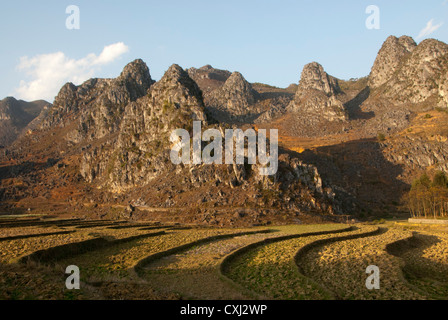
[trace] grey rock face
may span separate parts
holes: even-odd
[[[96,148],[83,158],[82,173],[86,180],[91,181],[98,177],[115,190],[120,191],[139,185],[144,185],[159,175],[166,167],[170,148],[169,135],[173,129],[190,129],[194,121],[206,121],[201,91],[196,84],[181,67],[173,64],[165,74],[162,79],[153,85],[146,96],[128,104],[125,109],[117,140],[113,149],[103,153],[101,148]]]
[[[308,90],[316,90],[324,93],[328,96],[333,96],[341,92],[337,79],[327,74],[324,69],[318,62],[313,62],[304,66],[298,88],[299,93],[302,93]]]
[[[214,68],[210,65],[206,65],[198,69],[194,68],[187,69],[189,75],[199,86],[203,93],[204,100],[206,100],[211,92],[223,86],[232,73],[226,70],[222,70]]]
[[[369,78],[369,85],[373,88],[379,87],[390,79],[399,66],[401,59],[412,52],[417,45],[411,37],[405,36],[398,38],[390,35],[384,43],[378,54],[371,71]]]
[[[439,106],[443,107],[448,108],[448,68],[446,68],[445,74],[442,73],[439,84],[439,95],[440,97]]]
[[[206,102],[207,107],[211,114],[215,119],[225,121],[234,120],[238,117],[245,116],[257,113],[257,111],[254,105],[256,103],[257,93],[252,87],[250,83],[238,72],[234,72],[226,81],[222,87],[217,89],[210,93],[205,102]]]
[[[135,101],[140,97],[144,96],[149,88],[154,82],[151,78],[149,69],[142,59],[138,59],[125,66],[125,67],[120,76],[116,79],[117,87],[122,88],[122,83],[128,92],[130,101]]]
[[[337,79],[327,74],[321,65],[315,62],[313,62],[304,67],[298,89],[294,99],[288,107],[289,111],[297,113],[303,116],[316,117],[323,120],[334,121],[344,121],[348,118],[342,102],[338,100],[337,95],[342,92],[339,86]]]
[[[333,213],[338,210],[333,205],[332,190],[324,187],[316,168],[284,154],[280,156],[280,163],[278,173],[271,177],[261,176],[258,171],[259,165],[238,164],[222,165],[172,165],[169,154],[171,147],[169,136],[172,130],[180,128],[185,129],[191,133],[194,120],[202,121],[204,130],[211,127],[207,124],[204,108],[202,93],[197,85],[181,67],[173,64],[158,83],[153,84],[146,95],[126,105],[116,139],[110,139],[100,144],[96,144],[83,152],[79,171],[85,180],[107,190],[121,194],[130,193],[137,189],[148,188],[138,197],[143,197],[148,205],[167,207],[173,207],[215,201],[215,206],[242,205],[234,194],[243,193],[260,201],[268,201],[270,206],[284,206],[285,208],[308,211],[313,210]],[[230,96],[245,95],[252,89],[240,74],[235,73],[226,82],[223,92],[230,92]],[[161,200],[156,203],[150,200],[150,194],[160,194]],[[214,198],[209,192],[216,189],[233,191],[219,192]],[[196,190],[209,190],[199,198]],[[279,188],[279,184],[283,186],[282,192],[269,190]],[[189,193],[187,200],[182,200],[182,193]],[[224,129],[220,126],[211,126],[223,133]],[[248,98],[247,103],[254,101]]]
[[[446,106],[444,97],[446,96],[445,83],[445,77],[448,66],[448,45],[442,42],[432,39],[428,39],[423,41],[408,55],[402,58],[398,67],[395,71],[393,76],[385,85],[381,93],[386,97],[398,103],[411,103],[416,104],[424,102],[432,97],[436,98],[436,102]]]
[[[402,139],[395,139],[388,143],[383,144],[383,151],[388,160],[393,163],[402,164],[408,173],[417,170],[425,171],[429,167],[433,167],[438,170],[448,172],[448,144],[445,137],[439,137],[435,139],[428,139],[428,138],[415,135],[414,136],[410,135]]]
[[[83,140],[91,140],[97,138],[101,138],[109,134],[116,132],[120,126],[125,106],[129,103],[135,101],[146,94],[153,82],[150,76],[149,69],[143,61],[139,59],[128,64],[118,78],[114,79],[91,79],[78,86],[68,83],[63,86],[55,100],[53,108],[50,109],[46,118],[42,123],[42,128],[50,128],[56,126],[64,127],[67,123],[71,123],[75,117],[78,121],[78,125],[76,129],[67,134],[66,139],[74,143],[78,143]]]

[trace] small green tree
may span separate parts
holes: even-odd
[[[431,180],[427,174],[425,173],[419,178],[414,180],[412,184],[412,189],[424,188],[426,189],[430,188],[431,184],[432,184]]]
[[[448,187],[448,179],[447,175],[443,172],[441,171],[439,171],[435,174],[432,185],[435,187],[439,187],[446,188]]]

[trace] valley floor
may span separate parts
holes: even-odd
[[[413,225],[402,221],[392,221],[374,224],[328,224],[298,225],[240,228],[213,228],[151,222],[139,222],[68,219],[42,219],[38,216],[0,218],[0,299],[35,299],[39,300],[68,299],[94,300],[127,299],[163,300],[180,299],[228,300],[276,299],[283,300],[343,300],[448,299],[448,230],[446,226]],[[80,290],[67,290],[65,269],[72,264],[80,268]],[[366,268],[373,265],[380,269],[380,289],[366,289]]]

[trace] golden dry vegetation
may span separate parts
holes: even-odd
[[[448,295],[448,235],[446,229],[402,223],[389,223],[378,225],[355,224],[351,230],[347,225],[334,224],[278,226],[236,229],[194,227],[184,228],[177,226],[148,223],[136,224],[122,222],[92,221],[67,222],[15,219],[0,219],[0,299],[235,299],[419,299],[446,299]],[[69,265],[79,265],[81,276],[81,290],[69,290],[65,288],[65,268]],[[380,267],[381,290],[367,290],[365,283],[368,276],[365,271],[368,264]],[[83,247],[85,240],[105,238],[110,245]],[[36,251],[58,253],[43,260],[36,259]],[[59,246],[69,244],[73,247],[66,253],[53,250]],[[358,237],[351,240],[348,236]]]
[[[300,262],[306,274],[333,292],[338,299],[380,299],[384,300],[395,299],[423,299],[424,297],[411,290],[403,280],[401,269],[401,262],[399,258],[391,255],[386,250],[386,245],[410,237],[412,235],[408,232],[390,228],[385,232],[379,235],[351,240],[335,242],[313,250],[303,258]],[[367,278],[366,269],[369,265],[374,265],[380,268],[380,290],[368,290],[364,284]]]

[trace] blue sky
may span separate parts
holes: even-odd
[[[189,0],[153,1],[131,0],[125,1],[103,0],[75,1],[52,0],[32,1],[17,0],[0,3],[0,38],[2,45],[0,52],[0,99],[10,95],[27,100],[42,98],[52,101],[61,86],[69,80],[78,84],[90,77],[117,77],[126,63],[141,57],[149,66],[153,79],[159,80],[171,64],[176,63],[184,68],[197,67],[210,64],[217,68],[241,72],[249,82],[261,82],[285,88],[292,83],[298,83],[302,67],[313,60],[321,63],[329,74],[344,79],[368,75],[377,53],[385,39],[390,35],[410,35],[418,42],[426,38],[435,38],[448,43],[448,0],[407,1],[403,0],[350,0],[340,1],[284,0]],[[76,5],[80,10],[80,30],[70,30],[66,28],[66,8],[70,5]],[[380,30],[366,29],[365,22],[368,17],[366,7],[375,4],[380,10]],[[417,37],[425,27],[429,31],[417,40]]]

